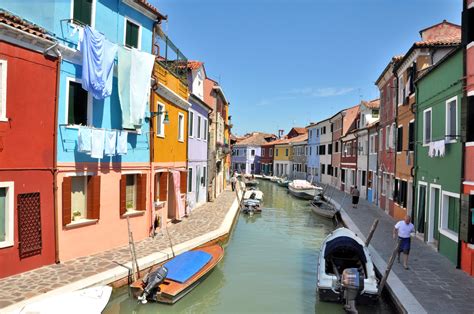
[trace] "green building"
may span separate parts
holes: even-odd
[[[415,179],[416,183],[414,221],[417,232],[422,235],[425,241],[435,246],[439,252],[447,257],[456,265],[458,264],[458,254],[460,201],[462,173],[462,140],[459,135],[461,126],[461,107],[463,80],[463,52],[459,48],[452,51],[436,64],[422,73],[416,82],[415,131]]]

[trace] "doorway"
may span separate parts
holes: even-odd
[[[428,229],[427,242],[437,245],[439,238],[438,223],[439,219],[440,203],[440,186],[434,185],[430,185],[430,203],[428,217]]]

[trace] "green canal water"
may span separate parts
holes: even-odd
[[[264,209],[261,215],[250,217],[241,214],[231,237],[225,248],[225,257],[208,278],[182,299],[174,305],[155,304],[151,303],[143,305],[130,297],[126,287],[114,291],[110,301],[103,313],[284,313],[344,313],[341,304],[319,302],[316,293],[316,271],[318,254],[322,241],[334,228],[332,221],[319,217],[312,213],[307,201],[296,199],[287,193],[287,189],[269,181],[259,180],[259,187],[264,193]],[[359,313],[394,313],[394,308],[383,299],[376,306],[358,307]]]

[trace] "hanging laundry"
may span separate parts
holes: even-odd
[[[94,158],[102,159],[103,157],[104,150],[105,132],[103,129],[93,129],[92,132],[92,138],[91,153],[91,157]]]
[[[114,61],[117,50],[117,46],[105,39],[105,36],[88,26],[85,26],[84,33],[78,45],[80,50],[82,51],[82,87],[91,93],[95,99],[103,99],[110,96],[112,92],[113,70]]]
[[[146,52],[142,52],[132,48],[131,50],[120,47],[118,54],[118,74],[119,98],[122,111],[122,127],[128,129],[135,129],[141,127],[145,114],[146,104],[148,103],[150,90],[150,80],[154,64],[155,56]]]
[[[428,148],[428,156],[432,158],[434,157],[435,150],[434,143],[435,142],[430,142]]]
[[[92,131],[90,128],[81,126],[78,131],[78,141],[77,148],[78,146],[78,151],[83,153],[90,154],[91,152],[91,141]]]
[[[128,138],[128,132],[126,131],[119,131],[117,137],[117,154],[121,155],[125,155],[127,154]]]
[[[117,132],[115,131],[106,131],[105,136],[105,155],[111,156],[115,155],[116,149]]]

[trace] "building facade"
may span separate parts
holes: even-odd
[[[55,137],[56,89],[59,78],[58,69],[58,56],[52,50],[49,54],[46,50],[54,45],[54,40],[44,29],[8,12],[0,10],[0,226],[0,278],[6,277],[56,262],[54,182],[55,148]],[[24,93],[26,85],[29,92]]]
[[[191,210],[207,201],[207,183],[208,161],[208,123],[209,113],[211,109],[204,101],[204,86],[205,70],[202,62],[190,61],[188,64],[188,86],[190,90],[189,102],[191,106],[188,111],[188,150],[187,199],[187,205],[189,210]]]
[[[378,141],[379,133],[378,131],[379,127],[379,123],[378,121],[368,126],[369,147],[368,148],[368,162],[367,185],[367,200],[372,203],[378,205],[379,193],[378,186],[379,188],[378,179],[378,163],[379,139]]]
[[[459,135],[461,127],[461,108],[463,81],[463,54],[462,49],[456,49],[422,75],[416,82],[417,91],[416,100],[416,114],[417,118],[416,129],[416,177],[417,195],[416,199],[417,209],[414,219],[418,231],[423,237],[425,241],[434,245],[440,253],[446,256],[453,264],[458,265],[459,253],[458,248],[460,220],[462,167],[462,140]],[[406,186],[402,185],[395,195],[395,199],[402,204],[405,200]]]
[[[308,166],[307,165],[308,145],[307,138],[308,138],[307,134],[295,137],[290,140],[290,144],[292,151],[290,163],[292,170],[292,179],[297,179],[306,180],[307,176],[307,170]]]
[[[308,142],[307,147],[308,145],[307,168],[307,176],[309,181],[317,183],[321,181],[319,171],[319,165],[320,163],[319,156],[316,151],[319,144],[320,139],[317,135],[318,129],[318,123],[312,123],[307,127],[308,137]]]
[[[272,142],[274,141],[261,145],[261,174],[269,175],[273,175],[274,171],[273,169],[274,155],[274,143]]]
[[[462,109],[467,115],[466,120],[461,120],[461,133],[465,138],[464,152],[463,157],[464,161],[462,195],[460,225],[461,269],[473,276],[474,276],[474,211],[472,210],[474,207],[474,111],[474,0],[465,0],[464,5],[462,27],[462,47],[464,51],[464,70],[463,74],[466,78],[465,84],[466,88],[464,92],[462,104]]]
[[[330,118],[331,127],[332,131],[332,146],[333,150],[331,156],[331,162],[333,169],[333,173],[330,184],[336,188],[340,188],[341,184],[341,150],[342,152],[341,138],[343,134],[343,112],[345,111],[341,111]]]
[[[342,149],[340,166],[341,168],[341,184],[340,189],[346,193],[350,193],[357,184],[357,144],[357,139],[355,130],[353,130],[348,132],[345,136],[341,137],[341,143]]]

